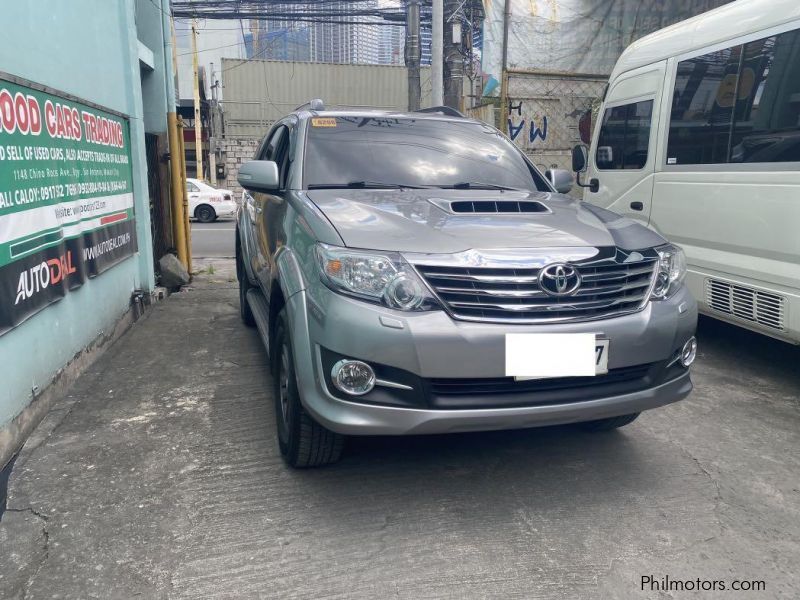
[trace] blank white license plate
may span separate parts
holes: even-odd
[[[609,339],[597,339],[596,334],[506,334],[505,346],[506,352],[505,361],[506,375],[514,377],[518,380],[541,378],[600,375],[608,372]]]

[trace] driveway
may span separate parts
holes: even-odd
[[[342,463],[319,470],[291,471],[282,464],[275,442],[270,380],[258,334],[239,323],[232,261],[216,261],[191,288],[158,305],[80,378],[68,396],[48,416],[19,457],[10,478],[8,507],[0,522],[0,595],[12,598],[605,598],[691,598],[692,592],[642,590],[642,579],[704,582],[763,581],[763,592],[705,594],[701,597],[800,598],[800,349],[709,320],[700,322],[700,357],[694,369],[696,391],[686,401],[648,413],[619,432],[589,435],[568,427],[522,431],[406,438],[352,439]]]

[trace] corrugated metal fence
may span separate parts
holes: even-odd
[[[225,121],[225,138],[261,138],[274,120],[281,118],[298,106],[314,98],[322,98],[327,107],[344,106],[407,110],[407,71],[405,67],[384,65],[354,65],[256,60],[222,59],[223,108]],[[430,105],[430,68],[422,68],[422,106]]]

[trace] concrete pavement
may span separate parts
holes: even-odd
[[[0,596],[7,598],[619,598],[690,598],[693,593],[641,591],[642,576],[688,580],[764,580],[765,592],[702,594],[703,598],[797,598],[800,594],[800,374],[799,349],[705,319],[700,326],[701,353],[695,371],[696,392],[683,402],[649,413],[619,432],[592,436],[569,428],[409,438],[352,439],[342,463],[324,469],[292,472],[282,465],[275,440],[269,375],[257,333],[240,325],[231,261],[215,261],[213,275],[201,274],[194,285],[157,306],[83,375],[37,430],[17,460],[9,481],[9,508],[0,521]]]

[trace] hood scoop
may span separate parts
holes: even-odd
[[[549,213],[552,211],[544,204],[535,200],[497,200],[493,199],[473,200],[456,200],[430,199],[432,203],[443,210],[452,214],[514,214]]]

